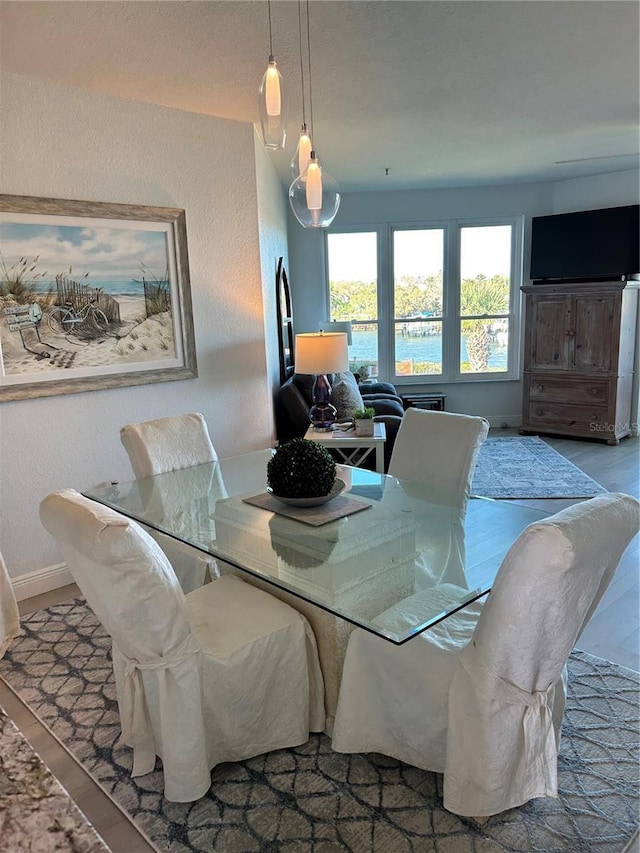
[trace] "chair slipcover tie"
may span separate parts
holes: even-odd
[[[546,796],[557,797],[557,745],[552,716],[553,700],[556,685],[554,681],[546,690],[530,693],[503,679],[483,665],[476,661],[471,664],[462,655],[458,662],[474,683],[485,695],[488,699],[497,699],[507,704],[526,707],[523,722],[526,762],[531,767],[542,764]]]
[[[146,775],[154,770],[156,758],[155,741],[149,711],[147,706],[141,672],[165,670],[180,665],[202,651],[191,634],[187,634],[185,638],[172,655],[162,657],[155,661],[141,662],[128,658],[120,652],[126,663],[125,670],[123,709],[125,713],[122,723],[123,731],[131,734],[133,753],[133,764],[132,777]],[[160,692],[166,692],[166,685],[158,684]]]

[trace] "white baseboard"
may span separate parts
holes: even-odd
[[[486,418],[489,422],[492,429],[509,428],[516,428],[522,425],[522,416],[502,416],[496,415],[494,416],[486,416]]]
[[[31,572],[12,579],[12,585],[16,599],[20,601],[70,584],[74,582],[73,578],[65,563],[60,563]]]

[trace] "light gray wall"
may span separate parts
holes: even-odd
[[[553,184],[553,208],[552,213],[560,213],[599,208],[629,205],[640,203],[640,169],[626,171],[559,182]]]
[[[0,403],[0,547],[13,577],[56,563],[61,558],[38,520],[38,503],[49,491],[67,487],[81,488],[110,479],[131,479],[131,470],[118,436],[122,424],[195,410],[203,412],[219,455],[229,455],[270,445],[272,438],[271,400],[268,389],[254,134],[251,125],[111,97],[20,76],[5,75],[0,79],[2,109],[0,151],[2,193],[185,208],[199,374],[198,379],[11,402]],[[271,248],[284,249],[284,236],[276,237],[282,212],[269,225]],[[267,164],[260,164],[260,185],[269,183]]]
[[[254,140],[255,146],[259,239],[261,263],[267,374],[266,375],[268,392],[271,400],[280,384],[279,356],[276,301],[276,285],[275,276],[278,258],[283,256],[285,269],[289,270],[287,239],[287,215],[288,203],[285,190],[280,183],[267,153],[257,132]],[[275,442],[275,422],[272,417],[272,438]]]
[[[454,189],[345,193],[334,225],[338,227],[374,225],[383,222],[405,223],[435,219],[524,215],[525,221],[523,283],[527,283],[530,253],[531,217],[564,211],[638,203],[638,170],[556,183],[521,184]],[[320,320],[326,319],[324,232],[302,229],[291,214],[289,220],[289,249],[293,308],[296,332],[315,331]],[[495,426],[504,422],[516,426],[521,420],[522,381],[497,381],[476,383],[442,383],[428,388],[447,393],[447,410],[487,416]],[[402,385],[403,390],[418,390],[420,386]]]

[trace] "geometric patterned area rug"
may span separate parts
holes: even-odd
[[[160,849],[171,853],[267,851],[329,853],[532,853],[621,853],[638,828],[639,674],[575,650],[570,659],[569,689],[559,760],[559,799],[542,798],[489,819],[484,825],[449,813],[442,808],[442,777],[376,754],[345,755],[332,752],[329,737],[314,734],[306,744],[233,764],[223,764],[212,770],[212,788],[196,803],[170,803],[163,798],[161,768],[134,781],[131,777],[131,751],[119,742],[119,724],[110,657],[110,639],[82,598],[22,617],[23,636],[14,641],[0,665],[0,674]]]
[[[472,494],[500,499],[571,498],[589,498],[608,491],[538,437],[493,437],[485,440],[480,449],[472,484]]]
[[[332,752],[329,737],[314,734],[305,745],[214,768],[210,792],[195,803],[168,803],[162,795],[162,774],[159,760],[154,773],[131,779],[131,750],[119,741],[120,729],[111,664],[109,637],[82,598],[32,613],[22,619],[24,635],[15,640],[0,664],[0,674],[160,849],[173,853],[271,851],[290,853],[349,851],[360,853],[621,853],[638,828],[638,728],[639,674],[575,650],[570,659],[569,690],[558,765],[559,799],[538,799],[479,824],[446,812],[442,806],[442,777],[379,755],[344,755]]]

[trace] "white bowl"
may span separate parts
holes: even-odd
[[[341,480],[336,478],[331,490],[327,495],[303,498],[296,498],[282,497],[275,494],[269,486],[266,491],[273,497],[282,503],[287,505],[301,507],[312,507],[321,505],[330,501],[339,495],[345,487],[345,483]]]

